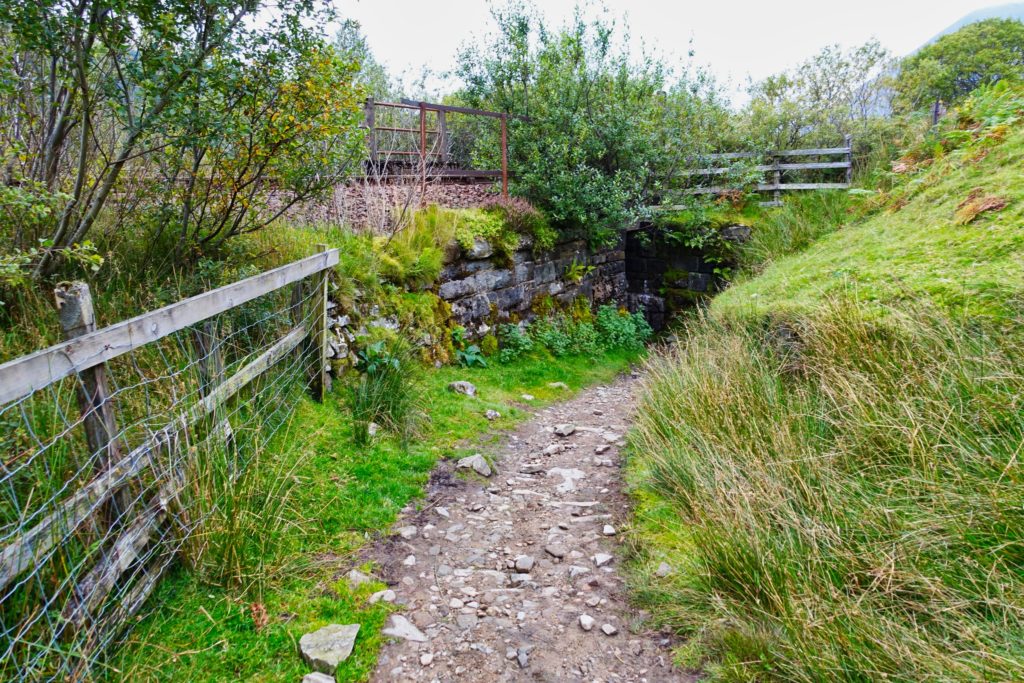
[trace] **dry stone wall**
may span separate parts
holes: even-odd
[[[605,249],[593,250],[582,240],[559,243],[550,253],[535,254],[530,246],[524,246],[512,256],[511,262],[502,263],[486,243],[479,243],[443,269],[438,290],[439,296],[451,305],[453,318],[473,336],[484,334],[494,322],[531,319],[548,298],[561,306],[569,306],[577,297],[584,297],[593,305],[614,301],[623,302],[627,289],[624,244]],[[584,274],[577,278],[571,276],[573,271]]]

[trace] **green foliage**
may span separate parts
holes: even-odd
[[[750,219],[750,224],[754,226],[749,239],[743,243],[735,246],[733,257],[743,274],[756,274],[773,262],[787,255],[802,251],[827,234],[839,229],[852,218],[850,212],[854,202],[849,193],[840,191],[818,191],[803,193],[793,193],[786,198],[782,207],[761,211]]]
[[[467,368],[478,367],[486,367],[487,363],[483,353],[479,345],[473,344],[456,351],[456,357],[460,365]]]
[[[633,582],[650,612],[688,638],[685,664],[701,668],[712,680],[1010,680],[1024,667],[1020,538],[1024,537],[1017,460],[1024,429],[1020,398],[1024,393],[1024,319],[994,330],[974,320],[961,324],[926,306],[903,304],[882,322],[858,303],[826,300],[808,315],[786,322],[692,319],[678,347],[653,358],[631,441],[630,475],[638,491],[637,533],[641,550]],[[654,573],[661,561],[674,569],[667,577]]]
[[[550,224],[546,216],[526,200],[518,197],[499,198],[487,202],[484,207],[486,211],[494,213],[502,217],[507,227],[513,232],[532,239],[534,251],[538,253],[552,250],[558,237],[557,232]]]
[[[382,275],[391,283],[413,289],[429,288],[438,278],[444,263],[444,250],[454,233],[447,210],[432,206],[413,212],[407,224],[388,237],[378,237],[375,241],[375,249],[380,259]]]
[[[897,103],[907,111],[929,106],[940,100],[948,104],[958,103],[981,85],[1002,81],[1019,82],[1024,76],[1024,24],[1017,20],[993,18],[971,24],[926,46],[903,61],[895,85],[898,96]]]
[[[35,192],[39,187],[58,201],[60,208],[5,227],[3,251],[30,249],[40,239],[48,239],[55,248],[40,252],[32,275],[52,274],[61,263],[62,249],[84,242],[99,224],[105,237],[131,239],[144,228],[154,257],[175,265],[198,244],[215,245],[228,237],[264,227],[296,202],[323,192],[344,175],[362,137],[358,127],[360,92],[351,85],[354,68],[324,43],[319,32],[332,16],[329,7],[303,0],[286,0],[275,6],[273,21],[256,20],[259,3],[48,0],[0,5],[0,31],[6,36],[0,51],[0,129],[0,152],[7,174]],[[270,202],[269,177],[278,191]]]
[[[596,268],[592,265],[580,262],[574,257],[572,262],[566,268],[564,275],[565,280],[571,283],[579,283]]]
[[[459,97],[469,105],[495,109],[515,115],[509,122],[510,158],[516,171],[512,191],[539,206],[560,230],[581,233],[593,243],[611,242],[617,231],[636,220],[662,172],[692,152],[691,142],[699,137],[679,135],[680,130],[712,129],[708,123],[725,111],[716,100],[714,88],[705,77],[685,78],[677,85],[669,84],[664,67],[649,55],[633,60],[623,46],[627,37],[619,35],[610,23],[600,20],[589,22],[578,12],[566,26],[554,30],[545,25],[538,12],[518,3],[493,10],[497,32],[490,40],[466,47],[459,58],[459,75],[467,85]],[[482,155],[498,146],[480,145]]]
[[[481,239],[486,240],[501,258],[508,261],[519,247],[521,236],[507,224],[502,214],[496,211],[490,211],[483,209],[462,209],[454,212],[455,220],[455,239],[459,246],[468,251],[472,249],[476,240]]]
[[[877,111],[886,108],[887,84],[882,76],[891,65],[891,56],[875,39],[845,52],[839,45],[829,45],[791,71],[772,76],[750,87],[750,100],[741,117],[739,134],[755,149],[777,150],[801,147],[836,146],[848,133],[859,139],[871,138],[876,133],[873,129],[886,123]]]
[[[905,155],[896,166],[891,190],[851,204],[856,212],[847,219],[841,217],[843,200],[805,200],[808,210],[802,219],[809,224],[788,223],[778,235],[761,242],[763,256],[784,252],[791,238],[786,231],[797,228],[797,244],[817,233],[826,235],[801,252],[776,259],[756,280],[737,284],[720,294],[711,310],[739,317],[813,311],[824,297],[852,291],[868,306],[883,308],[896,301],[926,299],[958,315],[1005,317],[1017,310],[1024,299],[1024,276],[1016,265],[1024,256],[1024,236],[1018,228],[1024,215],[1024,181],[1017,169],[1024,158],[1024,127],[1020,124],[1024,101],[1021,89],[999,84],[980,89],[964,106],[964,123],[956,112],[945,120],[939,130]],[[1008,200],[1008,207],[983,215],[968,225],[956,225],[954,218],[959,206],[972,197],[989,195]],[[842,230],[814,222],[838,217],[848,223]],[[858,212],[867,216],[857,220]]]
[[[653,335],[653,330],[641,312],[631,313],[611,305],[604,305],[599,308],[596,316],[595,325],[601,346],[606,349],[619,349],[638,352],[642,350],[647,342]]]
[[[480,348],[483,355],[488,357],[496,355],[498,351],[498,340],[496,335],[492,333],[488,333],[481,339]]]
[[[0,291],[26,286],[30,281],[31,266],[38,262],[41,253],[45,251],[57,251],[67,262],[81,266],[88,272],[93,273],[98,272],[105,260],[97,251],[94,245],[89,241],[54,250],[50,240],[40,240],[40,246],[24,250],[17,250],[12,253],[0,254]],[[4,301],[0,300],[0,308],[4,307]]]
[[[499,359],[501,363],[507,364],[534,350],[534,344],[530,335],[518,324],[504,323],[498,326],[497,338],[500,346]]]
[[[352,421],[353,439],[357,445],[364,446],[370,441],[370,423],[376,424],[400,438],[406,444],[418,431],[422,418],[418,382],[415,371],[415,361],[407,349],[402,347],[388,348],[385,342],[381,341],[364,347],[359,353],[357,368],[361,373],[347,388],[347,402]]]

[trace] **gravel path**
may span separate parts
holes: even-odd
[[[623,377],[612,385],[589,388],[570,401],[546,409],[489,448],[497,470],[490,478],[455,476],[453,463],[442,463],[432,477],[427,503],[418,511],[409,510],[397,524],[394,535],[372,547],[369,558],[381,565],[381,573],[401,610],[391,617],[385,632],[392,637],[382,651],[373,681],[688,681],[691,677],[671,669],[667,638],[644,631],[644,615],[629,607],[618,568],[619,525],[627,513],[627,501],[622,492],[619,451],[633,405],[633,378]]]

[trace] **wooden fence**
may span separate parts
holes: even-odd
[[[761,204],[768,206],[781,206],[781,193],[791,191],[847,189],[851,186],[852,174],[852,139],[848,136],[843,147],[795,149],[764,153],[748,152],[711,154],[704,158],[711,162],[734,161],[749,159],[758,159],[764,162],[746,169],[765,174],[765,181],[756,185],[756,192],[772,193],[772,200]],[[738,171],[733,166],[715,166],[707,168],[686,170],[681,175],[688,178],[711,177],[726,175]],[[840,175],[833,182],[805,181],[792,177],[807,171],[829,171]],[[686,190],[687,194],[724,194],[735,191],[736,187],[718,185],[706,187],[693,187]],[[810,160],[794,162],[793,158],[804,158]],[[841,160],[821,160],[840,156]]]
[[[2,454],[0,517],[0,679],[81,678],[93,652],[142,605],[170,561],[173,549],[157,548],[170,503],[185,484],[180,480],[183,463],[195,455],[192,433],[203,424],[206,431],[230,439],[231,425],[222,412],[229,401],[283,360],[301,354],[309,362],[297,363],[315,398],[322,399],[330,381],[327,372],[328,270],[339,261],[338,250],[324,250],[315,255],[97,330],[89,288],[81,283],[64,284],[55,291],[65,342],[0,365],[0,423],[30,436],[0,441]],[[114,392],[110,392],[109,362],[128,357],[171,335],[187,351],[189,374],[201,377],[194,401],[174,400],[166,411],[148,415],[142,429],[129,432],[120,422],[113,395],[155,381],[140,370]],[[242,352],[228,377],[214,319],[272,294],[283,303],[249,322],[246,339],[259,335],[260,345]],[[187,381],[178,364],[164,376],[178,396]],[[72,393],[51,388],[61,382],[77,396],[77,415],[64,414],[63,397]],[[271,326],[288,331],[264,346]],[[48,437],[40,433],[40,424],[53,427]],[[136,361],[117,367],[124,374]],[[73,456],[77,465],[69,468],[65,459]],[[126,443],[130,432],[139,442]],[[63,471],[67,478],[51,481]],[[16,605],[36,605],[19,611]]]

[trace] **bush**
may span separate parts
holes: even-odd
[[[508,123],[509,157],[516,171],[511,190],[541,208],[560,231],[585,236],[592,244],[611,243],[624,228],[641,216],[664,177],[702,141],[702,133],[716,130],[709,122],[726,116],[709,79],[684,77],[678,85],[670,82],[666,65],[646,55],[634,60],[616,26],[602,19],[589,21],[579,12],[563,27],[548,27],[538,11],[517,2],[493,10],[497,30],[484,41],[466,46],[460,53],[458,74],[467,87],[458,95],[463,104],[511,113]],[[477,146],[479,162],[495,168],[494,150],[501,149],[493,138]]]
[[[577,321],[563,314],[556,314],[546,318],[537,320],[530,325],[530,333],[536,343],[544,347],[554,356],[575,355],[595,356],[602,350],[598,340],[598,334],[594,324],[588,321]]]
[[[532,239],[535,253],[550,251],[555,245],[557,238],[557,232],[552,228],[545,215],[526,200],[518,197],[512,197],[506,198],[500,197],[489,200],[483,207],[485,211],[501,216],[506,226],[514,232]]]
[[[641,520],[677,573],[643,581],[641,591],[671,625],[692,637],[686,662],[724,680],[1009,680],[1018,678],[1022,665],[1024,572],[1022,494],[1017,463],[1024,432],[1021,398],[1024,394],[1024,319],[998,331],[956,323],[933,311],[893,312],[886,323],[848,303],[832,301],[809,321],[768,329],[762,323],[695,321],[679,347],[653,357],[632,440],[634,474],[643,485]]]
[[[534,350],[534,344],[531,336],[518,325],[507,323],[499,325],[497,335],[500,346],[499,361],[503,363],[508,363]]]
[[[640,351],[653,334],[653,330],[642,313],[630,313],[610,305],[600,306],[597,314],[595,325],[601,347],[608,349],[621,349],[633,351]]]

